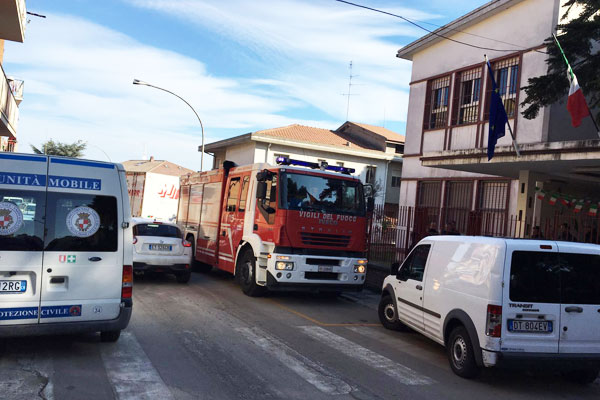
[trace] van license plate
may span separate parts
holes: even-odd
[[[333,266],[318,266],[318,272],[333,272]]]
[[[23,280],[0,280],[0,292],[5,293],[21,293],[26,291],[27,287],[27,281]]]
[[[523,320],[508,320],[508,330],[512,332],[538,333],[551,333],[553,330],[553,325],[552,321]]]
[[[164,251],[170,251],[172,250],[172,246],[167,244],[149,244],[149,250]]]

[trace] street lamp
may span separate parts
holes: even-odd
[[[161,90],[171,94],[175,96],[181,100],[190,107],[196,116],[201,126],[202,138],[201,164],[200,172],[202,172],[203,168],[204,143],[204,131],[202,122],[199,116],[192,106],[184,99],[180,96],[170,91],[163,88],[158,87],[143,81],[134,78],[133,83],[135,85],[140,85],[147,86]]]

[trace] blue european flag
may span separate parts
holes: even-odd
[[[492,89],[490,101],[489,123],[488,144],[487,151],[488,161],[492,159],[494,155],[494,152],[497,140],[505,135],[505,128],[508,121],[508,117],[501,98],[499,92],[489,60],[488,59],[487,64],[492,85]]]

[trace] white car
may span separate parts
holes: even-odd
[[[378,316],[387,329],[410,328],[445,346],[452,370],[461,377],[470,378],[476,376],[481,367],[512,365],[554,366],[564,372],[567,378],[583,383],[589,383],[595,380],[600,370],[600,245],[536,240],[459,236],[431,236],[420,241],[395,273],[385,278]]]
[[[145,272],[166,272],[174,274],[178,282],[183,283],[187,283],[191,276],[191,268],[190,270],[192,244],[183,239],[181,231],[177,225],[172,223],[139,218],[133,218],[134,223],[133,230],[133,269],[136,274],[142,274]]]

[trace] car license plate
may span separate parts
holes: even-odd
[[[537,333],[551,333],[553,330],[553,325],[552,321],[525,320],[508,320],[508,330],[512,332]]]
[[[333,272],[333,266],[318,266],[318,272]]]
[[[171,251],[172,249],[172,245],[164,244],[149,244],[149,250],[164,251]]]
[[[5,293],[21,293],[26,291],[27,287],[27,281],[23,280],[0,280],[0,292]]]

